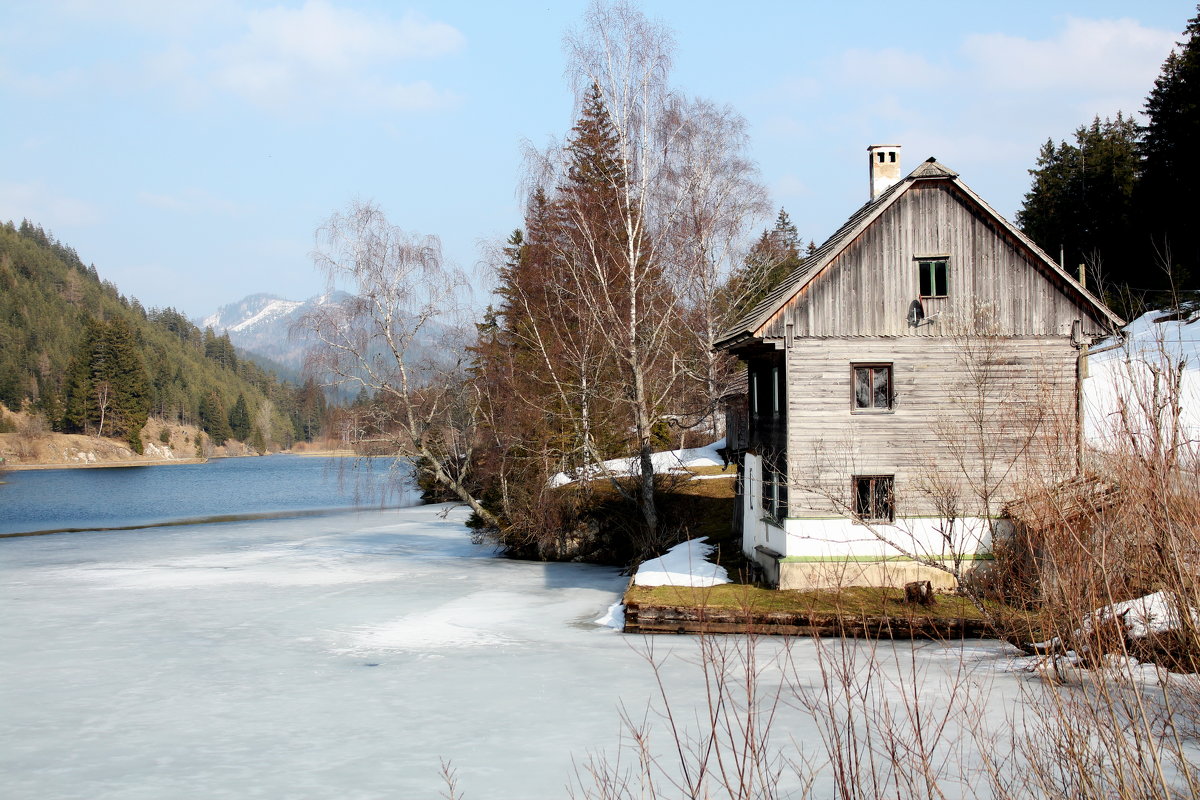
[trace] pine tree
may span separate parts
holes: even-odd
[[[235,439],[244,442],[248,440],[251,426],[249,413],[243,393],[239,393],[237,399],[229,412],[229,418],[230,428]]]
[[[68,368],[64,392],[64,408],[62,420],[62,430],[71,433],[85,433],[92,421],[95,402],[92,367],[92,363],[101,335],[101,324],[89,319],[85,327],[82,338]]]
[[[151,403],[151,389],[135,332],[123,319],[116,317],[105,323],[89,321],[67,375],[63,416],[63,428],[68,431],[124,436],[136,452],[142,452],[140,432],[148,417]]]
[[[106,373],[103,377],[112,385],[115,428],[114,432],[125,437],[136,452],[142,453],[140,433],[147,420],[151,405],[150,385],[141,353],[141,345],[133,328],[118,316],[107,324],[105,332],[105,359]]]
[[[240,393],[229,413],[228,421],[233,438],[243,442],[248,441],[251,426],[250,417],[244,395]]]
[[[580,117],[571,130],[567,146],[569,160],[567,172],[568,184],[564,189],[579,197],[588,197],[589,204],[615,209],[621,205],[623,191],[626,186],[627,176],[619,157],[619,141],[599,86],[593,83],[583,102]]]

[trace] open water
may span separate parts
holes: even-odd
[[[356,507],[405,506],[417,504],[420,498],[403,475],[389,473],[388,461],[373,462],[334,458],[277,455],[260,457],[217,459],[204,463],[125,467],[20,471],[7,472],[0,490],[0,534],[71,529],[90,530],[194,521],[252,515],[290,515]]]

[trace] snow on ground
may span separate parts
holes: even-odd
[[[725,463],[716,450],[725,447],[726,440],[722,438],[706,446],[655,453],[651,456],[655,473],[664,473],[698,467],[721,466]],[[640,471],[639,459],[635,456],[604,461],[601,467],[591,467],[591,476],[596,477],[610,474],[619,477],[634,475]],[[574,482],[583,476],[559,472],[550,479],[551,486],[559,486]]]
[[[1134,431],[1145,432],[1153,415],[1139,412],[1154,395],[1156,375],[1161,375],[1163,367],[1183,368],[1180,376],[1181,418],[1184,436],[1193,441],[1200,441],[1200,309],[1185,319],[1156,322],[1167,315],[1160,311],[1148,312],[1126,326],[1124,345],[1089,358],[1089,376],[1084,385],[1087,438],[1095,446],[1107,449],[1117,441],[1117,431],[1122,427],[1120,411],[1123,401],[1131,410]],[[1102,342],[1092,349],[1099,350],[1113,342]]]
[[[705,543],[707,537],[701,537],[673,546],[665,555],[642,562],[634,578],[634,584],[642,586],[712,586],[730,582],[726,569],[707,560],[716,547]]]
[[[1160,591],[1148,595],[1097,609],[1084,616],[1081,628],[1072,633],[1072,638],[1077,638],[1091,632],[1095,627],[1115,618],[1122,619],[1125,632],[1131,638],[1143,638],[1151,634],[1158,634],[1176,630],[1181,627],[1180,611],[1176,602],[1168,592]],[[1195,609],[1189,609],[1193,624],[1200,624],[1200,613]],[[1060,642],[1058,638],[1038,644],[1041,646],[1052,646]]]

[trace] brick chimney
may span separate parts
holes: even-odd
[[[900,145],[873,145],[868,147],[870,180],[870,197],[872,201],[901,179],[900,164]]]

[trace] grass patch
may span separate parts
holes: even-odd
[[[732,464],[724,467],[718,466],[705,466],[687,467],[686,470],[689,474],[700,476],[723,476],[732,479],[736,477],[736,466]]]

